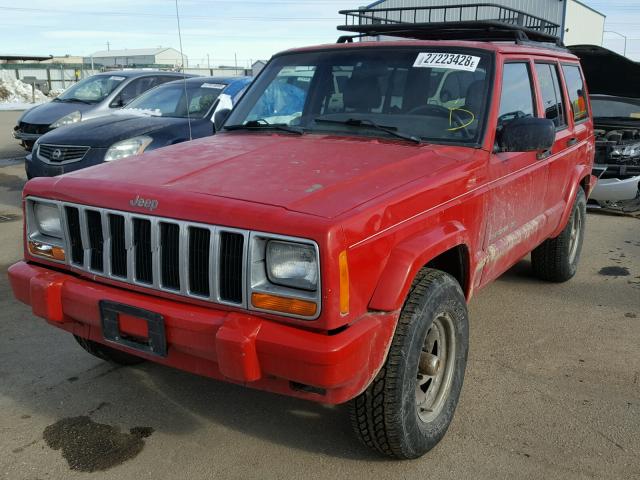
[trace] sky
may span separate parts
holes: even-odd
[[[43,55],[77,55],[88,56],[96,51],[110,49],[165,47],[179,48],[175,0],[34,0],[26,0],[16,3],[0,0],[0,53]],[[339,34],[335,27],[343,21],[337,10],[367,5],[368,1],[356,0],[178,0],[183,49],[190,66],[234,65],[245,66],[258,59],[267,59],[276,52],[293,47],[334,42]],[[627,55],[640,61],[640,0],[581,0],[607,15],[606,29],[628,36]],[[614,33],[605,33],[605,47],[623,53],[624,39]]]

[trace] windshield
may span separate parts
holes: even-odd
[[[413,139],[438,143],[479,143],[483,132],[488,92],[491,56],[485,52],[461,48],[429,47],[416,48],[366,48],[281,55],[272,60],[231,114],[225,125],[231,130],[244,125],[253,128],[291,127],[303,132],[320,132],[347,135],[361,135],[387,137],[398,137],[397,133]]]
[[[108,96],[116,87],[126,79],[126,77],[117,75],[97,75],[85,79],[73,85],[56,98],[57,100],[66,101],[71,101],[75,100],[83,102],[98,103]]]
[[[593,113],[593,117],[606,118],[626,118],[640,120],[640,100],[634,99],[614,98],[608,99],[596,98],[592,98],[591,101]]]
[[[185,96],[185,85],[182,81],[177,83],[166,84],[150,90],[131,102],[125,107],[124,111],[133,109],[143,111],[152,115],[168,117],[187,118],[187,102],[189,106],[188,110],[190,118],[202,118],[207,114],[218,97],[227,85],[222,83],[206,82],[198,83],[186,82],[186,88],[187,96]],[[188,96],[189,102],[185,101]]]

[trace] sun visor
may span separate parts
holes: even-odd
[[[580,58],[590,94],[598,94],[636,98],[640,98],[640,64],[610,50],[594,45],[578,45],[568,47],[571,52]]]

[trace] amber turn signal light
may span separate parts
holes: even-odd
[[[266,310],[308,317],[314,316],[317,310],[317,306],[314,302],[298,299],[287,298],[269,294],[259,293],[252,293],[251,299],[254,307]]]
[[[66,257],[64,249],[60,247],[39,242],[33,241],[28,241],[28,248],[29,252],[33,255],[44,257],[60,261],[64,261]]]
[[[349,275],[347,255],[346,249],[339,254],[340,294],[340,312],[343,316],[349,313],[349,304],[350,300],[349,295]]]

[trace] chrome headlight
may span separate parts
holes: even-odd
[[[318,262],[315,249],[312,245],[295,243],[276,240],[272,240],[267,243],[266,260],[267,273],[270,281],[275,284],[293,288],[314,291],[317,289],[318,279]]]
[[[133,138],[121,141],[114,144],[108,149],[103,160],[106,162],[117,160],[128,157],[141,154],[146,149],[153,139],[147,136],[138,136]]]
[[[59,208],[57,204],[44,201],[29,199],[26,206],[27,247],[31,254],[53,260],[63,262],[65,261],[64,234],[60,212]]]
[[[63,237],[61,220],[58,206],[54,204],[35,202],[33,206],[35,225],[40,233],[49,237],[60,239]]]
[[[80,111],[74,111],[62,117],[50,125],[50,128],[54,129],[81,121],[82,116]]]

